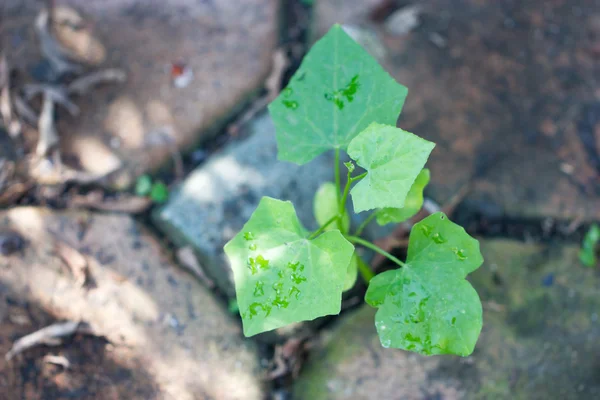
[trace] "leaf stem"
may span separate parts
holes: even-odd
[[[336,148],[334,151],[335,156],[334,157],[334,162],[336,193],[338,204],[338,210],[343,206],[340,195],[341,195],[341,188],[340,165],[340,149]],[[341,214],[339,211],[338,215],[334,217],[337,218],[337,225],[340,232],[343,232],[343,228]]]
[[[359,244],[376,252],[384,256],[393,262],[397,264],[402,267],[404,267],[405,263],[376,245],[368,241],[364,240],[359,237],[353,236],[346,236],[346,239],[353,243]]]
[[[358,270],[364,280],[368,285],[370,281],[375,275],[375,274],[371,269],[367,263],[359,256],[357,254],[357,264]]]
[[[355,181],[359,180],[363,178],[367,175],[367,172],[365,172],[361,174],[351,178],[349,178],[349,180],[352,184]]]
[[[317,236],[321,233],[331,224],[335,221],[338,220],[338,215],[336,215],[332,217],[324,224],[318,229],[314,232],[310,234],[308,238],[309,240],[312,239]]]
[[[363,231],[370,222],[376,217],[377,213],[377,211],[373,212],[360,224],[356,231],[354,235],[356,236],[360,236]]]

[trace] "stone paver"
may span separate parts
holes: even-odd
[[[386,54],[385,68],[400,82],[410,89],[398,126],[438,143],[428,164],[433,172],[428,194],[441,203],[446,202],[466,184],[472,181],[473,187],[467,198],[470,205],[482,206],[471,211],[485,213],[490,210],[518,218],[600,219],[600,88],[596,79],[600,29],[600,4],[592,0],[546,2],[542,1],[519,2],[508,6],[501,2],[491,4],[475,0],[460,0],[459,5],[453,0],[427,0],[419,2],[422,23],[408,34],[399,36],[388,33],[383,24],[376,25],[368,15],[369,5],[354,7],[352,2],[325,1],[315,9],[315,20],[321,34],[334,22],[350,23],[373,31],[369,38],[380,38]]]
[[[0,257],[0,290],[9,289],[23,301],[32,302],[56,318],[88,321],[96,334],[106,337],[114,347],[108,356],[124,366],[134,364],[152,379],[150,385],[159,387],[153,398],[187,400],[202,398],[225,399],[262,399],[264,395],[256,349],[251,342],[242,338],[240,325],[214,298],[210,292],[189,275],[175,266],[169,256],[162,251],[158,242],[127,216],[78,212],[55,212],[33,208],[16,208],[0,213],[0,232],[12,230],[21,234],[27,243],[24,251]],[[56,244],[59,239],[87,256],[93,285],[88,289],[79,287],[69,270],[57,255]],[[14,337],[5,337],[2,341],[15,341]],[[135,370],[131,379],[137,379]]]
[[[600,350],[600,297],[600,279],[595,271],[582,266],[577,259],[578,247],[558,244],[545,246],[502,240],[482,241],[482,249],[486,262],[471,278],[484,304],[484,327],[474,353],[469,357],[438,356],[426,357],[402,351],[381,348],[373,323],[375,310],[367,306],[342,317],[340,322],[322,337],[321,345],[316,348],[295,386],[296,398],[325,399],[530,399],[586,399],[600,396],[597,355]]]
[[[333,181],[333,153],[325,154],[302,166],[277,160],[277,151],[274,126],[267,112],[263,112],[246,127],[249,131],[247,138],[231,144],[221,152],[215,155],[205,164],[197,168],[172,195],[167,205],[154,214],[154,221],[179,245],[193,245],[209,274],[214,277],[221,288],[230,296],[234,296],[231,272],[222,247],[245,225],[263,195],[286,200],[291,200],[301,221],[307,229],[316,229],[312,205],[314,195],[320,184],[326,181]]]
[[[278,41],[279,2],[275,0],[227,0],[191,2],[184,0],[67,0],[57,3],[62,8],[69,6],[79,12],[84,29],[70,29],[68,24],[59,25],[58,36],[67,47],[96,67],[122,67],[129,77],[124,85],[111,85],[94,91],[92,95],[78,98],[77,103],[83,110],[79,117],[62,116],[59,127],[65,159],[76,159],[85,170],[101,173],[124,163],[125,171],[115,182],[122,186],[132,181],[133,176],[145,170],[158,167],[170,158],[171,146],[164,143],[172,142],[184,152],[216,132],[235,111],[240,109],[262,85],[270,70],[272,52]],[[33,0],[10,0],[2,6],[6,11],[3,30],[12,62],[24,71],[30,71],[39,59],[36,39],[33,34],[33,21],[41,4]],[[187,87],[177,88],[172,84],[171,69],[172,63],[184,63],[193,73],[193,79]]]

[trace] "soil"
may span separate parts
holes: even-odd
[[[154,399],[157,392],[153,378],[145,373],[142,365],[132,364],[131,360],[115,359],[111,353],[112,346],[105,338],[78,334],[56,347],[41,346],[30,349],[16,356],[8,362],[0,361],[0,398],[5,399],[49,400],[58,399],[82,399],[106,400],[129,399]],[[0,315],[5,316],[4,322],[0,326],[0,354],[4,355],[9,351],[14,341],[32,332],[56,322],[55,318],[36,304],[23,301],[5,286],[0,285]],[[71,363],[68,368],[43,361],[46,355],[63,356]]]

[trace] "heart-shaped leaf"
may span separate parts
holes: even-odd
[[[405,100],[407,89],[398,83],[359,45],[338,25],[334,25],[327,34],[312,47],[288,85],[282,92],[268,107],[275,125],[279,159],[304,164],[329,149],[346,149],[351,140],[373,121],[390,124],[395,124]]]
[[[378,224],[382,226],[391,223],[399,223],[407,220],[417,214],[423,205],[424,200],[423,193],[424,189],[430,180],[430,173],[428,169],[423,169],[419,174],[407,194],[404,207],[400,208],[384,208],[376,211],[376,219]]]
[[[355,213],[367,210],[386,207],[399,208],[404,207],[406,197],[413,183],[425,164],[435,144],[394,126],[373,123],[353,139],[348,148],[348,154],[357,164],[367,170],[368,174],[353,187],[351,191]]]
[[[354,250],[353,245],[348,242],[339,231],[326,232],[312,240],[307,239],[308,234],[299,221],[291,202],[263,197],[249,220],[242,229],[224,248],[233,270],[237,299],[243,323],[244,335],[250,336],[296,322],[314,319],[321,316],[340,313],[341,297],[348,266]]]
[[[416,224],[413,228],[410,236],[406,265],[402,268],[381,273],[371,280],[365,298],[366,302],[378,309],[375,323],[382,346],[405,349],[428,355],[435,354],[454,354],[464,356],[471,354],[473,350],[482,327],[482,307],[478,295],[469,282],[465,280],[466,275],[479,267],[483,262],[478,241],[468,235],[463,228],[453,223],[442,213],[436,213]]]

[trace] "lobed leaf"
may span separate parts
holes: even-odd
[[[341,296],[348,267],[354,248],[339,231],[327,231],[311,241],[307,239],[308,233],[302,226],[297,217],[292,202],[263,197],[249,220],[235,237],[225,245],[224,249],[233,270],[237,298],[245,336],[250,336],[296,322],[314,319],[321,316],[340,313]]]
[[[430,179],[430,171],[423,168],[412,185],[406,197],[405,204],[403,208],[384,208],[376,211],[376,219],[378,224],[382,226],[391,223],[399,223],[407,220],[417,214],[421,208],[424,201],[423,192]]]
[[[316,220],[321,227],[323,225],[338,213],[338,193],[335,184],[331,182],[325,182],[320,186],[315,195],[313,206],[313,212]],[[342,217],[342,225],[343,233],[348,233],[350,226],[350,218],[346,210]],[[331,230],[338,229],[337,223],[333,223],[326,228],[326,231]]]
[[[394,126],[372,123],[366,129],[353,139],[348,148],[348,154],[360,166],[367,170],[368,174],[353,187],[351,191],[355,213],[376,208],[401,208],[405,206],[405,199],[415,180],[425,164],[435,144]]]
[[[306,163],[329,149],[346,149],[352,139],[372,122],[376,121],[387,124],[395,124],[407,94],[407,89],[398,83],[359,45],[338,25],[334,25],[327,34],[314,45],[305,57],[300,67],[281,94],[268,106],[275,125],[279,159],[300,164]]]
[[[378,275],[371,280],[365,299],[367,303],[378,308],[375,324],[382,346],[399,348],[428,355],[435,354],[453,354],[466,356],[472,353],[482,327],[482,306],[476,291],[465,279],[466,275],[479,267],[483,262],[478,241],[468,235],[463,228],[453,223],[442,213],[436,213],[416,224],[413,228],[410,236],[406,265],[399,269],[385,272]]]

